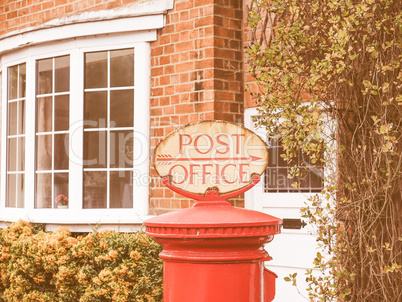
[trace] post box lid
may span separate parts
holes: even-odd
[[[229,203],[225,202],[218,203],[214,202],[198,202],[192,207],[187,209],[179,210],[158,216],[145,221],[146,231],[148,235],[159,237],[175,237],[179,238],[183,237],[202,238],[231,237],[243,237],[266,236],[280,233],[280,228],[283,221],[276,217],[260,212],[239,208],[232,207]]]

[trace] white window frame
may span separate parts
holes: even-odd
[[[116,33],[109,35],[81,37],[27,47],[11,53],[4,54],[1,59],[2,81],[2,100],[3,108],[7,108],[7,75],[7,68],[22,63],[26,63],[27,72],[26,93],[26,117],[25,187],[25,208],[18,209],[5,207],[6,191],[6,181],[1,181],[0,210],[0,221],[16,221],[20,219],[52,225],[82,225],[75,230],[82,231],[87,230],[90,226],[103,224],[116,225],[130,225],[140,223],[147,218],[149,194],[149,130],[150,120],[149,107],[150,85],[150,41],[156,40],[156,30],[145,31],[122,33]],[[84,60],[84,52],[130,48],[135,48],[134,128],[134,169],[133,178],[134,200],[132,209],[82,209],[83,173],[82,161],[83,155]],[[55,57],[70,54],[70,133],[69,197],[69,209],[34,209],[35,183],[35,114],[36,60]],[[1,179],[6,180],[6,145],[3,141],[1,148]],[[2,111],[2,137],[6,137],[7,125],[6,109]],[[46,37],[46,29],[41,33]]]

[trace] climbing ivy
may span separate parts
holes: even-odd
[[[401,30],[402,2],[397,0],[252,0],[249,6],[248,24],[252,39],[246,50],[248,57],[249,71],[256,81],[248,87],[258,107],[260,114],[255,121],[270,133],[279,137],[284,149],[284,158],[290,165],[301,150],[310,159],[305,166],[325,166],[325,184],[322,192],[311,199],[302,210],[302,215],[315,226],[320,247],[313,264],[322,273],[316,276],[310,269],[306,274],[310,301],[401,301],[402,259],[402,86],[401,57],[402,35]],[[289,178],[300,175],[302,171],[295,166],[291,170]],[[296,274],[285,278],[289,281],[295,281]],[[293,183],[296,188],[301,184]]]

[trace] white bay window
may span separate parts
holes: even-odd
[[[89,225],[101,224],[112,225],[130,225],[140,223],[147,213],[148,201],[149,147],[149,103],[150,49],[149,42],[156,39],[155,31],[133,33],[120,33],[104,36],[83,37],[26,47],[18,51],[4,54],[1,59],[2,114],[2,137],[6,137],[1,146],[1,186],[0,221],[12,221],[23,219],[53,225],[81,226],[75,230],[87,230]]]

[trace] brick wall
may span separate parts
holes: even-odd
[[[89,11],[94,11],[106,9],[112,9],[119,6],[139,1],[137,0],[0,0],[0,36],[14,31],[21,30],[25,28],[38,26],[53,19],[77,14]]]
[[[243,19],[243,2],[239,0],[175,0],[173,9],[168,12],[166,18],[166,27],[158,32],[158,39],[151,44],[151,156],[153,149],[159,141],[177,127],[192,122],[216,119],[243,123],[243,99],[244,95],[243,74],[243,39],[242,35]],[[84,12],[117,8],[139,0],[26,0],[0,1],[0,36],[31,27],[35,27],[54,19],[79,14]],[[151,167],[152,181],[150,191],[150,214],[158,214],[174,209],[189,207],[192,201],[175,194],[161,185],[159,178]],[[232,200],[233,205],[244,206],[243,196]]]
[[[167,26],[160,31],[158,40],[152,44],[152,54],[151,82],[152,88],[151,106],[152,154],[154,148],[159,141],[177,127],[192,122],[215,119],[243,123],[243,86],[242,63],[242,1],[232,0],[196,0],[192,1],[184,0],[176,0],[174,9],[167,14]],[[156,172],[152,170],[150,209],[150,214],[159,214],[174,209],[190,207],[192,201],[172,192],[161,184]],[[244,206],[244,199],[240,197],[231,201],[235,206]]]

